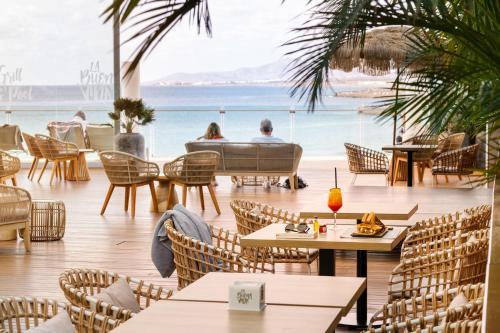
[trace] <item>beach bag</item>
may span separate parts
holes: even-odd
[[[300,177],[298,177],[298,184],[297,189],[301,189],[306,187],[309,185]],[[285,180],[285,182],[280,186],[287,189],[290,189],[290,178],[289,178]]]

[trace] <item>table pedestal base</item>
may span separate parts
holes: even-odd
[[[80,152],[78,158],[78,181],[88,181],[90,180],[90,176],[84,152]],[[77,181],[76,173],[76,169],[74,163],[76,162],[72,161],[71,161],[69,165],[69,168],[67,174],[66,179],[70,181]]]
[[[169,208],[167,205],[168,193],[169,189],[170,181],[165,179],[158,179],[158,185],[156,188],[156,195],[158,203],[158,211],[161,213],[173,208],[178,202],[177,192],[174,190],[172,203]],[[154,212],[154,209],[152,203],[151,204],[150,210]]]

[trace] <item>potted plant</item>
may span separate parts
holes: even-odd
[[[120,126],[126,132],[118,134],[115,138],[115,148],[119,151],[125,152],[139,157],[144,159],[144,138],[142,134],[134,132],[135,127],[146,125],[154,120],[154,109],[145,106],[142,99],[134,100],[127,98],[120,98],[114,101],[114,111],[109,113],[110,118],[116,121],[120,121]]]

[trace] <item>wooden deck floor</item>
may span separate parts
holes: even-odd
[[[33,243],[32,255],[24,255],[23,242],[7,241],[0,242],[0,295],[20,295],[47,296],[62,300],[63,296],[58,285],[58,276],[64,269],[80,267],[104,269],[133,276],[175,289],[177,283],[175,274],[167,279],[162,279],[150,260],[150,248],[152,232],[159,215],[149,212],[150,195],[146,186],[138,190],[137,216],[133,220],[123,210],[124,190],[116,189],[104,217],[98,214],[109,183],[102,169],[91,169],[92,180],[88,182],[56,182],[51,188],[48,184],[48,173],[40,183],[27,181],[25,169],[18,176],[19,186],[28,189],[34,198],[64,200],[67,211],[67,225],[65,238],[59,242]],[[216,191],[222,211],[221,215],[217,216],[207,194],[205,212],[201,212],[196,190],[188,192],[188,207],[203,216],[207,222],[231,229],[237,228],[228,202],[235,198],[254,200],[295,211],[302,207],[325,200],[327,192],[332,185],[333,165],[339,167],[339,182],[344,194],[344,201],[391,202],[396,205],[400,202],[418,202],[419,211],[409,222],[481,204],[491,203],[491,191],[483,188],[471,189],[452,178],[450,184],[440,184],[449,188],[431,188],[430,177],[426,178],[424,184],[409,189],[401,185],[393,188],[386,188],[383,176],[359,176],[355,186],[350,186],[351,176],[346,169],[346,163],[342,161],[303,161],[299,174],[311,185],[294,193],[281,188],[265,190],[261,187],[250,187],[236,188],[227,177],[219,177]],[[369,311],[375,311],[386,299],[386,290],[389,273],[399,260],[398,253],[382,254],[369,252],[368,259]],[[337,275],[355,276],[355,253],[339,252],[337,256]],[[307,268],[301,265],[283,265],[276,268],[280,273],[307,274]],[[317,268],[313,265],[313,275]],[[380,190],[386,193],[380,196]]]

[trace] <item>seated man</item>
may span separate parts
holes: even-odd
[[[263,143],[284,143],[284,140],[281,139],[273,136],[272,133],[273,130],[272,123],[269,119],[266,118],[261,121],[260,126],[260,130],[262,134],[262,136],[253,138],[250,142]]]

